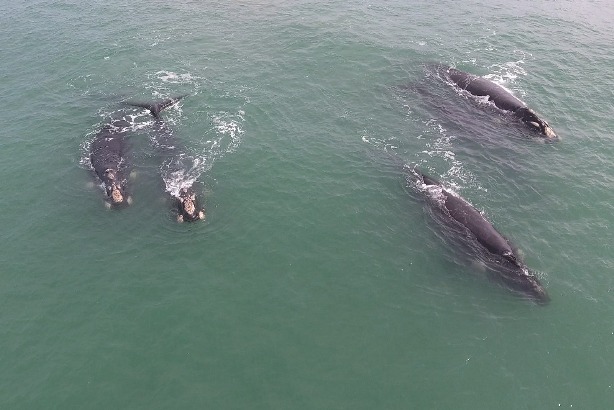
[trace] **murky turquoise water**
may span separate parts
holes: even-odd
[[[0,5],[0,23],[5,34],[0,45],[1,138],[0,151],[2,251],[0,255],[0,407],[8,409],[360,409],[459,408],[475,409],[610,408],[614,400],[614,280],[613,233],[614,173],[612,48],[614,7],[610,2],[451,2],[358,1],[334,2],[283,1],[205,2],[81,2],[49,0]],[[130,158],[136,170],[131,208],[107,211],[87,164],[87,146],[108,117],[125,112],[124,99],[156,99],[185,93],[191,94],[163,115],[192,162],[189,172],[208,209],[206,222],[177,225],[160,179],[160,159],[151,143],[151,121],[143,110],[128,111],[135,119]],[[553,301],[545,308],[525,300],[489,280],[447,243],[421,197],[407,185],[398,163],[418,164],[468,199],[522,250],[527,264],[538,273]],[[545,117],[563,140],[547,145],[501,114],[462,95],[436,75],[432,67],[443,62],[501,83]]]

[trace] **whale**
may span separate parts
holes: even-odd
[[[447,77],[460,88],[475,96],[486,97],[498,108],[511,113],[518,118],[530,129],[536,132],[547,140],[557,140],[558,136],[548,123],[537,115],[537,113],[503,87],[488,79],[450,67],[446,71]]]
[[[541,305],[547,304],[550,300],[548,293],[535,274],[523,262],[516,247],[494,227],[492,223],[477,209],[465,199],[452,191],[445,188],[441,182],[423,173],[416,167],[404,166],[409,182],[418,183],[420,190],[432,201],[429,201],[447,221],[453,224],[455,228],[461,228],[459,232],[462,240],[478,246],[472,248],[477,249],[481,256],[485,256],[488,262],[487,266],[506,287],[525,296]]]
[[[105,193],[105,202],[107,206],[116,208],[122,205],[128,205],[132,202],[132,198],[127,194],[127,176],[130,172],[130,166],[126,158],[127,147],[126,142],[126,137],[130,127],[130,123],[123,119],[115,119],[106,123],[96,135],[90,146],[90,162],[95,174],[101,182]]]
[[[176,214],[176,218],[178,222],[192,222],[204,219],[205,215],[204,208],[201,207],[200,202],[191,184],[188,186],[182,186],[178,191],[169,187],[176,175],[184,172],[184,166],[182,162],[183,153],[172,129],[163,119],[160,114],[161,111],[177,103],[188,94],[184,94],[161,101],[157,102],[139,102],[129,101],[128,104],[134,106],[147,109],[155,119],[153,130],[154,137],[153,142],[156,149],[161,157],[164,158],[161,172],[161,176],[167,191],[173,201]]]

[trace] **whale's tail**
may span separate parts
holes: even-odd
[[[149,110],[154,117],[159,120],[161,111],[175,104],[183,98],[189,94],[184,94],[182,95],[156,102],[141,102],[129,101],[125,103],[131,106],[141,107]]]

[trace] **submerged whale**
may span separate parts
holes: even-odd
[[[175,104],[187,95],[181,95],[163,101],[151,103],[132,102],[128,102],[129,105],[145,108],[152,114],[155,119],[154,132],[154,143],[159,153],[165,158],[162,170],[162,179],[166,186],[168,192],[175,203],[178,222],[189,221],[197,221],[205,218],[204,209],[199,206],[199,202],[195,193],[191,185],[182,187],[178,191],[169,188],[169,182],[171,182],[177,173],[181,173],[185,170],[182,161],[182,152],[179,148],[174,132],[162,118],[159,114],[162,110]]]
[[[466,200],[454,193],[444,188],[440,182],[424,174],[416,168],[411,169],[405,165],[405,171],[410,173],[408,181],[412,180],[423,185],[421,190],[425,192],[439,210],[443,213],[443,217],[460,226],[465,232],[464,238],[476,242],[490,262],[488,266],[506,286],[515,291],[525,295],[540,304],[545,304],[549,302],[549,297],[546,291],[534,273],[523,263],[514,246],[502,235],[496,229],[479,211]]]
[[[531,129],[538,132],[542,136],[549,140],[555,140],[558,138],[556,134],[546,121],[542,119],[522,101],[514,96],[504,88],[490,80],[482,77],[464,72],[454,68],[447,68],[447,75],[449,79],[461,88],[476,96],[487,96],[499,109],[513,113],[517,117]]]

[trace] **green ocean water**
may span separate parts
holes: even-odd
[[[614,211],[614,77],[612,70],[614,4],[606,1],[479,1],[467,2],[343,1],[144,2],[31,1],[0,4],[0,91],[3,101],[0,113],[0,207],[0,409],[378,409],[447,408],[484,409],[611,408],[614,402],[614,259],[612,255]],[[399,164],[417,164],[470,201],[521,249],[528,266],[537,272],[553,301],[541,307],[486,279],[478,267],[447,242],[423,199],[406,181]],[[192,224],[176,224],[160,175],[160,159],[153,150],[149,114],[120,104],[127,99],[154,100],[186,93],[190,95],[163,114],[194,165],[188,170],[207,210],[207,220]],[[133,205],[126,209],[108,211],[88,165],[88,145],[107,118],[121,114],[134,116],[130,158],[137,174],[132,183]],[[494,79],[543,115],[562,139],[548,144],[483,103],[468,98],[437,75],[436,64],[445,64]]]

